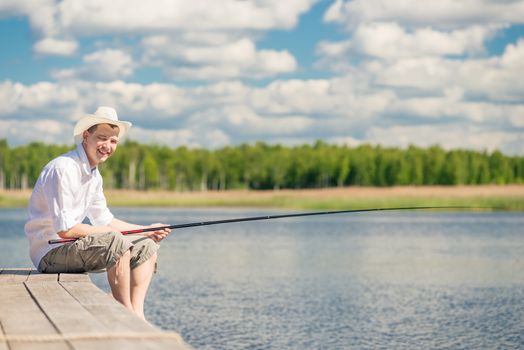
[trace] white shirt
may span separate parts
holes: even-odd
[[[84,147],[80,144],[77,148],[54,159],[45,166],[41,173],[33,190],[29,204],[29,218],[25,226],[25,232],[30,244],[30,256],[33,263],[37,268],[43,256],[52,249],[60,245],[47,243],[51,239],[59,239],[58,232],[65,231],[82,222],[88,217],[92,225],[107,225],[113,220],[113,215],[108,208],[103,191],[103,180],[97,168],[91,169]]]

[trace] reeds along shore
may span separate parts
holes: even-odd
[[[490,208],[498,210],[524,211],[524,185],[483,185],[479,186],[413,186],[391,187],[351,187],[303,190],[222,191],[184,192],[112,190],[106,191],[109,206],[150,207],[249,207],[272,208],[301,209],[355,209],[373,207],[425,206],[465,206],[479,208]],[[19,191],[5,191],[0,191],[0,207],[26,207],[31,190]]]

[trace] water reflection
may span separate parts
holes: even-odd
[[[393,234],[367,235],[359,255],[357,271],[362,278],[373,279],[383,283],[430,285],[472,286],[495,287],[518,285],[523,283],[521,270],[524,266],[524,262],[521,258],[523,253],[522,244],[511,239],[503,240],[493,237],[485,237],[478,239],[471,237],[432,234],[424,235],[416,235],[404,234],[401,239]]]

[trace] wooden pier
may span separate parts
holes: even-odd
[[[177,333],[159,330],[139,318],[93,284],[87,274],[42,274],[32,269],[10,269],[0,268],[0,350],[37,349],[51,349],[55,350],[70,349],[94,349],[98,350],[111,349],[165,349],[184,350],[191,349]]]

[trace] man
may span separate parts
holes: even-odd
[[[45,273],[86,272],[106,269],[109,283],[114,298],[145,320],[143,308],[145,297],[155,269],[159,242],[169,234],[170,229],[162,229],[138,235],[123,235],[119,232],[147,227],[133,224],[115,218],[108,208],[102,186],[102,179],[97,166],[105,161],[115,152],[118,142],[131,126],[129,122],[119,121],[116,111],[109,107],[99,107],[93,115],[86,115],[79,120],[74,129],[74,137],[77,144],[75,149],[54,159],[45,166],[38,179],[29,202],[29,219],[25,226],[25,231],[30,243],[30,256],[38,270]],[[58,245],[49,245],[48,240],[60,238],[78,238],[76,241]],[[85,217],[89,218],[90,224],[84,223]],[[160,224],[154,224],[148,227],[164,226]]]

